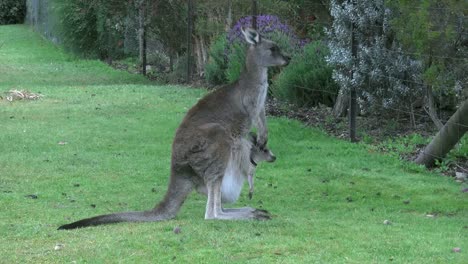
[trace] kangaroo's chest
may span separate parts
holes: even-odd
[[[253,96],[249,97],[250,104],[252,111],[252,119],[254,120],[259,116],[260,112],[264,109],[265,105],[265,103],[268,91],[268,86],[267,75],[265,72],[265,74],[261,76],[258,84],[254,87],[254,91],[256,91]]]

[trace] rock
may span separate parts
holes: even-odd
[[[461,181],[462,182],[466,181],[466,180],[468,176],[466,173],[460,172],[455,172],[455,178],[457,181]]]
[[[461,248],[457,247],[456,247],[452,249],[452,252],[456,253],[460,253],[461,252]]]
[[[62,244],[56,244],[54,248],[55,251],[62,250],[64,247],[64,245]]]
[[[392,224],[391,221],[387,220],[384,220],[383,223],[385,225],[391,225]]]
[[[177,227],[174,227],[173,231],[176,235],[177,234],[181,233],[181,228],[179,226],[175,226]]]

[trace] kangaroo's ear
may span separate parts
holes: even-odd
[[[260,34],[255,30],[251,28],[245,28],[247,29],[241,28],[241,30],[247,42],[252,45],[257,45],[260,41]]]

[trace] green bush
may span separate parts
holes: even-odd
[[[98,49],[99,51],[98,56],[102,59],[119,59],[124,57],[124,41],[125,19],[127,12],[127,5],[118,0],[101,0],[96,12],[96,29],[98,37]]]
[[[230,48],[230,51],[228,57],[228,63],[226,71],[226,75],[228,83],[232,83],[239,79],[241,71],[242,71],[245,65],[246,50],[246,46],[240,43],[233,43]]]
[[[26,13],[26,0],[1,0],[0,3],[0,25],[11,24],[20,24],[24,22],[24,20]]]
[[[67,49],[86,57],[98,57],[102,59],[109,59],[107,58],[117,59],[121,58],[124,52],[123,45],[123,21],[127,6],[124,4],[119,4],[117,0],[106,1],[102,0],[76,0],[62,1],[54,0],[53,9],[59,19],[59,34],[64,45]]]
[[[167,82],[170,83],[182,83],[186,82],[187,74],[187,54],[184,54],[181,56],[174,62],[173,71],[167,74]]]
[[[246,44],[238,42],[233,42],[230,47],[230,51],[228,55],[228,63],[226,71],[226,76],[228,83],[233,83],[239,78],[240,74],[243,69],[245,65],[246,48]],[[280,48],[283,54],[293,55],[301,52],[299,47],[291,45],[290,37],[280,32],[273,32],[268,35],[268,38],[276,43]],[[270,77],[275,75],[279,72],[278,68],[269,68],[269,75]]]
[[[230,31],[226,34],[221,35],[213,44],[210,51],[210,60],[206,66],[205,71],[205,76],[208,83],[216,85],[228,83],[232,83],[239,79],[241,71],[244,69],[247,44],[246,43],[241,29],[250,26],[253,18],[249,16],[239,19]],[[291,55],[301,51],[304,40],[299,39],[287,25],[282,23],[277,16],[269,15],[262,15],[257,17],[258,32],[264,37],[277,43],[283,53]],[[276,69],[269,69],[269,76],[275,76],[280,70]]]
[[[209,54],[210,58],[208,62],[205,67],[205,78],[208,83],[212,85],[219,85],[227,83],[226,71],[227,67],[228,69],[226,56],[227,46],[227,42],[226,35],[222,34],[214,41],[210,48]]]
[[[339,89],[337,84],[332,80],[332,69],[326,63],[325,57],[328,53],[327,47],[318,40],[305,46],[303,53],[298,53],[293,57],[289,66],[284,69],[281,73],[274,81],[272,87],[272,92],[275,97],[285,100],[300,106],[315,106],[321,103],[332,107]]]
[[[96,11],[97,5],[95,0],[85,0],[79,1],[75,0],[65,1],[61,1],[55,0],[53,8],[59,19],[59,34],[65,48],[86,57],[97,57],[98,41],[97,22]]]

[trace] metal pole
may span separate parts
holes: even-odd
[[[256,30],[257,30],[257,14],[258,16],[257,2],[256,0],[252,0],[252,28]]]
[[[350,98],[349,119],[349,127],[350,141],[353,142],[357,142],[356,133],[356,120],[357,112],[356,87],[353,85],[351,85],[350,94]],[[355,36],[355,27],[353,22],[351,25],[351,46],[352,56],[353,60],[355,60],[357,55],[357,44]],[[353,70],[351,70],[350,72],[351,76],[351,80],[353,77]],[[353,0],[353,5],[354,7],[355,3]]]

